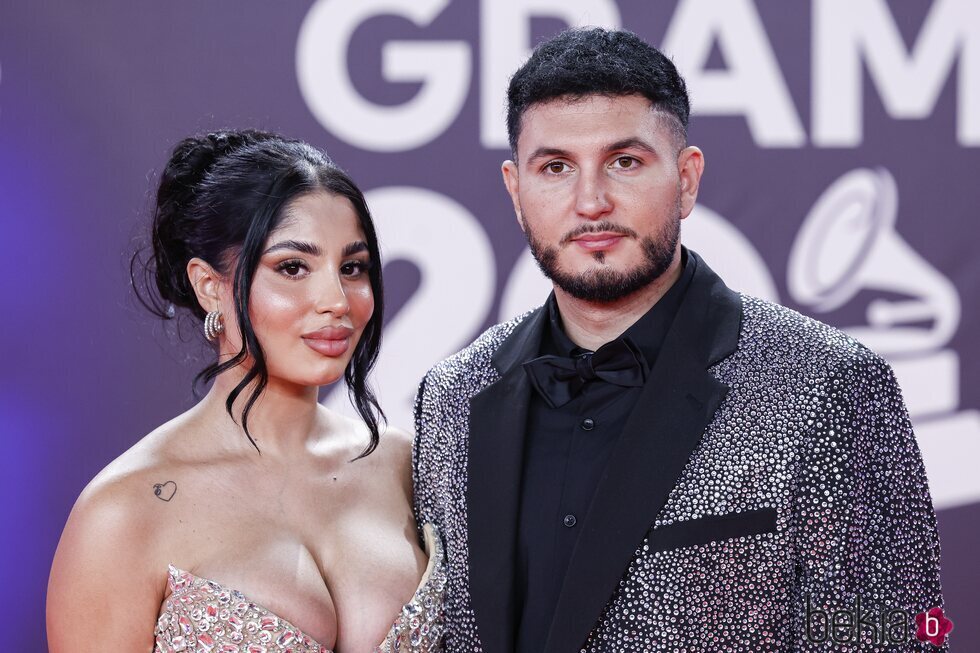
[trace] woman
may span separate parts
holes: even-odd
[[[420,548],[411,506],[410,435],[379,426],[380,409],[365,380],[378,352],[382,322],[381,268],[375,231],[361,191],[325,155],[306,144],[253,130],[183,140],[176,148],[161,178],[153,224],[151,273],[162,300],[149,303],[170,318],[176,305],[196,315],[217,350],[217,361],[200,374],[214,385],[199,404],[149,434],[105,468],[82,493],[68,520],[53,563],[46,605],[50,651],[336,651],[340,653],[379,650],[437,650],[441,627],[442,555],[436,535],[426,526],[427,557]],[[318,405],[318,388],[344,377],[361,420],[347,419]]]

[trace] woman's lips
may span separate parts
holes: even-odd
[[[336,357],[343,355],[348,349],[350,345],[350,337],[339,339],[313,338],[304,336],[303,339],[306,345],[315,351],[327,356]]]
[[[349,327],[325,327],[310,333],[304,334],[302,338],[307,346],[321,354],[334,357],[343,355],[349,349],[353,330]]]

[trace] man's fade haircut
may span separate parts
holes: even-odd
[[[591,27],[566,30],[537,46],[530,57],[511,77],[507,97],[508,106],[507,119],[508,138],[513,157],[517,161],[517,144],[525,112],[534,105],[558,98],[580,99],[592,95],[618,96],[629,95],[642,95],[650,101],[653,109],[663,113],[671,125],[681,146],[686,145],[690,106],[686,85],[672,61],[661,52],[630,31]]]

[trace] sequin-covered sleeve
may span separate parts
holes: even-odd
[[[846,358],[817,385],[820,407],[807,416],[809,432],[800,456],[800,479],[796,494],[795,548],[798,583],[795,594],[794,649],[800,651],[946,651],[915,638],[915,615],[942,605],[939,571],[939,544],[937,526],[921,456],[893,370],[879,357],[862,347],[854,356]],[[856,615],[859,621],[849,630],[863,641],[842,643],[826,633],[823,625],[841,611]],[[841,624],[852,618],[840,615]]]
[[[421,486],[422,480],[420,473],[421,443],[423,436],[422,403],[428,373],[420,383],[415,396],[414,405],[414,433],[412,453],[413,497],[413,509],[420,538],[422,537],[422,525],[426,522],[421,518],[420,509],[420,502],[425,490]]]

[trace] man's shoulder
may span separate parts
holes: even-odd
[[[785,358],[814,367],[822,367],[831,370],[851,366],[889,368],[883,358],[856,339],[839,328],[825,323],[783,305],[740,293],[743,307],[743,316],[739,341],[739,350],[746,354],[763,356],[774,364]]]
[[[476,371],[487,369],[492,365],[492,357],[504,341],[514,332],[515,328],[540,309],[535,309],[526,312],[516,317],[489,327],[464,348],[433,366],[426,375],[426,384],[438,381],[449,382],[459,378],[468,377]]]

